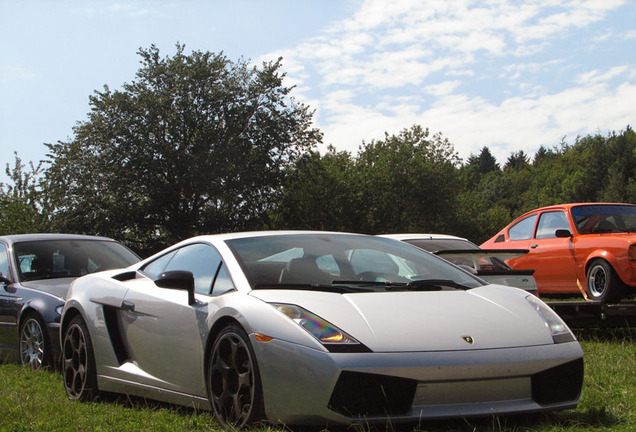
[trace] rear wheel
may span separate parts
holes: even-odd
[[[44,367],[51,365],[51,352],[49,340],[45,330],[45,325],[41,317],[35,313],[29,313],[23,320],[20,326],[19,333],[20,337],[19,342],[19,352],[21,364],[28,367],[33,370],[38,370]]]
[[[623,283],[608,262],[599,259],[592,262],[587,271],[587,294],[590,299],[595,300],[609,302],[617,302],[621,300],[623,293]]]
[[[97,383],[95,362],[91,340],[86,324],[80,316],[76,316],[70,322],[64,333],[62,344],[62,370],[65,389],[68,396],[71,400],[80,400],[84,401],[94,399],[97,393]]]
[[[243,329],[238,324],[230,324],[221,331],[213,344],[208,366],[207,381],[207,386],[210,402],[216,419],[223,428],[240,429],[255,423],[263,418],[263,399],[259,372],[255,356],[247,335]]]

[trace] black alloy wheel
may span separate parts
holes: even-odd
[[[243,329],[237,324],[230,324],[221,331],[213,344],[208,366],[207,385],[210,402],[216,419],[223,428],[230,429],[241,429],[263,419],[263,399],[259,372],[255,356],[247,335]]]
[[[85,401],[94,399],[97,393],[97,385],[95,361],[92,346],[90,335],[84,321],[80,316],[76,316],[71,321],[66,329],[63,339],[62,353],[62,371],[64,384],[67,395],[72,400],[78,400]]]

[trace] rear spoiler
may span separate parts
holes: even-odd
[[[487,257],[495,257],[504,261],[522,256],[528,253],[528,249],[466,249],[462,250],[443,250],[435,252],[436,255],[446,258],[447,257],[470,257],[474,258]]]

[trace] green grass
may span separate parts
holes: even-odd
[[[72,402],[66,399],[60,373],[49,371],[32,372],[14,364],[2,364],[0,368],[0,432],[29,431],[220,431],[210,412],[200,412],[171,405],[123,397],[112,397],[89,403]],[[429,431],[538,431],[636,431],[636,328],[608,331],[588,331],[579,335],[585,354],[585,380],[581,404],[574,410],[543,414],[423,422],[417,425],[381,427],[375,430],[388,432]],[[261,427],[257,431],[263,432],[277,428]],[[359,431],[368,431],[369,427],[358,427]]]

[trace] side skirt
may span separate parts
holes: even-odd
[[[97,375],[98,387],[100,391],[131,395],[184,406],[199,410],[212,410],[208,399],[188,394],[172,391],[138,383],[102,375]]]

